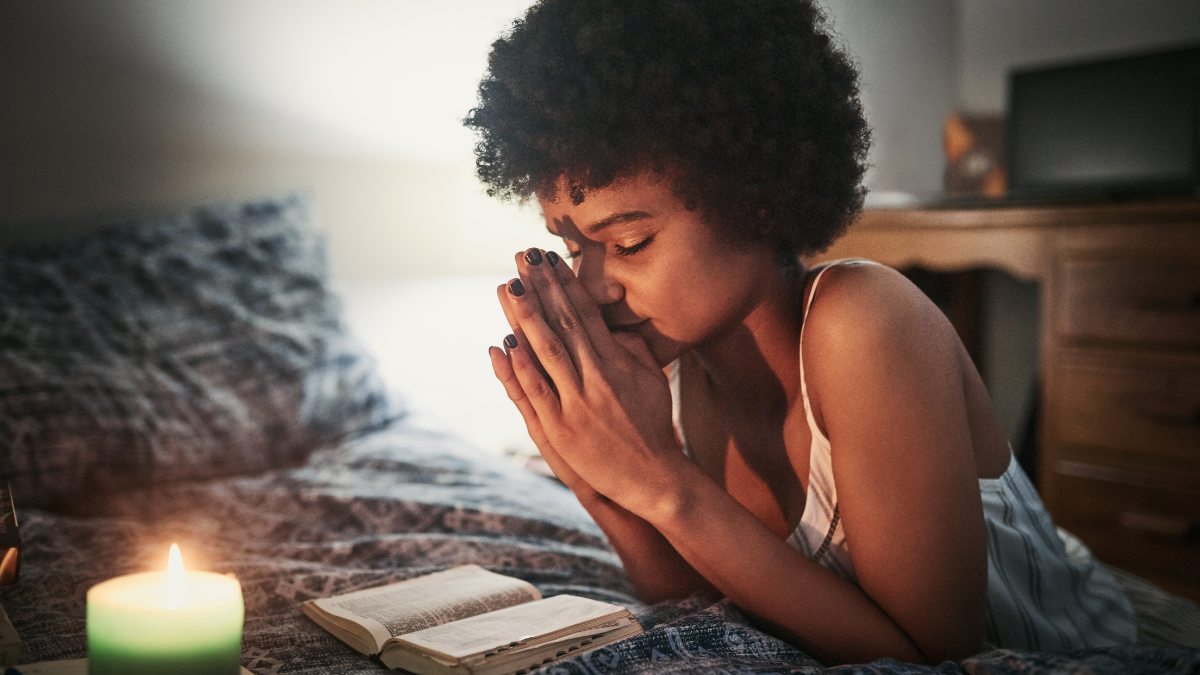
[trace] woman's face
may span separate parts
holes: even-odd
[[[564,239],[577,278],[598,305],[609,329],[635,332],[645,340],[659,364],[665,366],[687,350],[715,339],[739,326],[769,290],[776,275],[770,251],[766,245],[731,245],[702,222],[699,210],[688,211],[672,191],[668,181],[647,174],[587,194],[584,202],[575,206],[561,189],[556,200],[539,199],[550,232]]]

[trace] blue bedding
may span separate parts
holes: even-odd
[[[647,629],[644,635],[546,667],[547,672],[573,674],[715,672],[738,673],[1200,673],[1200,649],[1124,648],[1058,653],[1029,653],[1001,650],[933,668],[890,661],[827,669],[803,652],[758,630],[729,602],[701,596],[650,606],[639,604],[617,558],[594,523],[563,486],[481,453],[452,437],[400,421],[385,429],[313,455],[304,466],[252,475],[147,487],[81,500],[69,513],[27,509],[21,513],[26,556],[19,585],[0,590],[0,600],[22,637],[24,662],[85,657],[85,592],[91,585],[116,575],[163,567],[170,542],[179,542],[192,566],[238,575],[247,605],[242,664],[255,673],[362,673],[386,670],[380,663],[349,648],[300,614],[302,601],[392,582],[470,562],[533,582],[546,596],[566,592],[630,606]]]

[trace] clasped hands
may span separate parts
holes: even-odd
[[[641,336],[625,332],[610,332],[597,305],[568,266],[555,254],[532,249],[515,257],[520,277],[496,290],[513,335],[506,339],[506,350],[490,349],[493,370],[525,420],[530,436],[553,471],[582,500],[599,495],[642,517],[647,517],[669,491],[673,469],[683,457],[671,423],[671,397],[667,380]]]

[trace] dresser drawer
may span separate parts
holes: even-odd
[[[1052,375],[1052,397],[1047,403],[1052,422],[1051,441],[1061,455],[1072,455],[1079,451],[1087,453],[1094,449],[1106,449],[1115,453],[1143,459],[1161,459],[1174,466],[1193,467],[1200,473],[1200,357],[1142,355],[1079,351],[1062,351]]]
[[[1183,491],[1131,484],[1103,478],[1103,467],[1097,467],[1099,477],[1086,476],[1087,470],[1071,463],[1059,463],[1052,475],[1054,488],[1047,506],[1056,524],[1073,533],[1086,543],[1100,560],[1180,590],[1187,589],[1190,596],[1200,587],[1200,492]]]
[[[1167,346],[1200,347],[1200,260],[1141,260],[1094,258],[1065,258],[1057,267],[1058,297],[1055,320],[1055,331],[1061,339],[1078,342],[1097,341]]]

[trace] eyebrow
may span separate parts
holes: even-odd
[[[607,217],[587,227],[587,231],[589,235],[593,235],[613,225],[636,221],[652,217],[650,213],[643,211],[630,211],[615,214]]]
[[[651,213],[643,211],[630,211],[611,215],[591,225],[586,228],[588,235],[593,235],[611,226],[624,223],[636,221],[652,217]],[[546,230],[555,236],[562,236],[547,226]],[[554,219],[556,227],[561,227],[562,223],[558,219]]]

